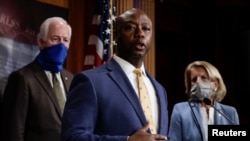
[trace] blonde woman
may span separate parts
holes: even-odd
[[[170,121],[169,136],[172,141],[207,141],[207,134],[208,125],[226,125],[239,124],[239,119],[238,114],[235,108],[231,106],[220,103],[226,95],[226,87],[224,83],[223,79],[217,68],[208,62],[204,61],[195,61],[187,65],[184,75],[185,91],[189,97],[188,101],[175,104],[173,110]]]

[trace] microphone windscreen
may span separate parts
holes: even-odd
[[[210,105],[211,105],[211,100],[208,98],[204,98],[203,101],[205,104]]]

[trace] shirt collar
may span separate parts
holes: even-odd
[[[133,73],[133,72],[136,68],[130,63],[122,58],[116,55],[113,55],[114,60],[117,61],[117,62],[121,67],[123,71],[127,74]],[[144,64],[144,62],[140,68],[145,76],[146,76]]]

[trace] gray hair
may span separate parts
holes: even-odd
[[[50,17],[52,18],[47,18],[40,26],[40,30],[37,36],[37,40],[41,39],[45,40],[46,36],[47,36],[48,32],[49,25],[53,22],[57,21],[58,22],[62,22],[68,25],[69,35],[70,39],[72,34],[72,30],[71,26],[67,23],[67,21],[60,17]]]

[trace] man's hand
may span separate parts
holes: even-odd
[[[134,134],[128,138],[128,141],[167,141],[167,137],[163,135],[157,134],[151,134],[146,131],[149,129],[149,123],[146,124]]]

